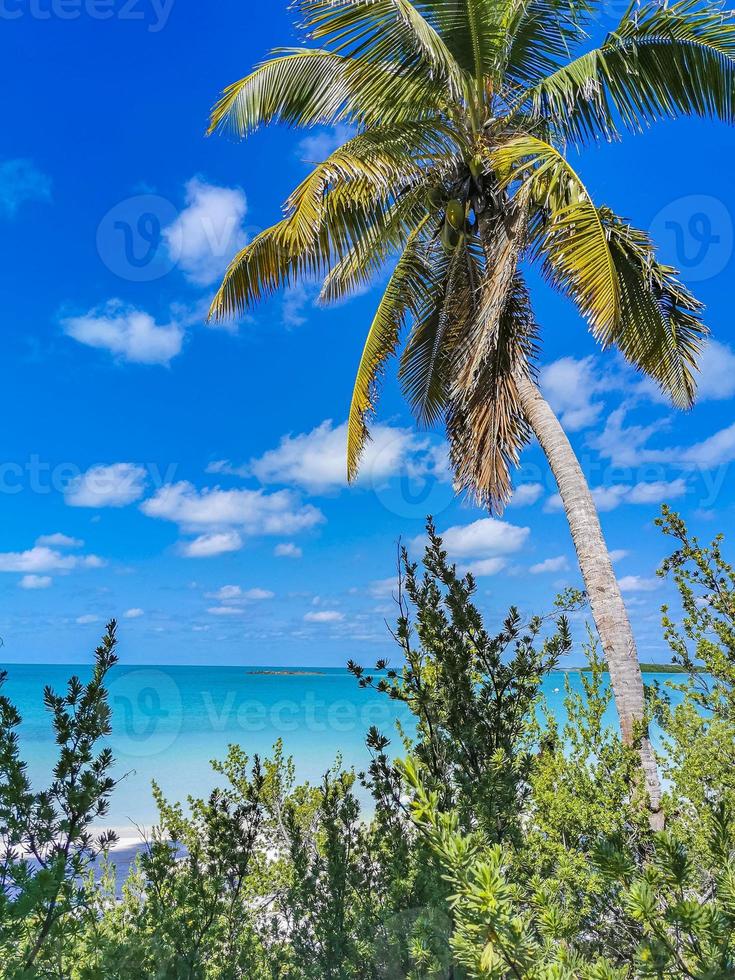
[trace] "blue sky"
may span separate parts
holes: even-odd
[[[0,295],[3,308],[0,482],[0,633],[5,661],[87,661],[104,620],[120,616],[123,657],[127,662],[325,664],[391,654],[384,621],[394,617],[390,596],[397,539],[414,542],[430,509],[459,565],[477,570],[480,600],[492,618],[514,601],[530,612],[547,610],[558,588],[579,582],[566,523],[539,449],[527,450],[514,503],[499,522],[451,494],[440,434],[415,431],[390,377],[360,485],[345,487],[343,426],[358,357],[377,291],[330,310],[316,309],[310,288],[293,288],[229,330],[207,327],[203,314],[225,261],[236,247],[276,218],[290,189],[341,134],[268,130],[244,144],[204,135],[209,107],[226,84],[242,76],[270,47],[297,42],[286,5],[178,0],[2,0],[0,83],[8,95],[0,141],[0,226],[4,248]],[[595,197],[655,234],[662,252],[706,303],[714,340],[703,362],[702,399],[691,414],[673,413],[611,353],[599,355],[573,308],[533,279],[535,305],[543,329],[542,384],[569,430],[596,492],[644,659],[662,656],[657,611],[668,592],[653,576],[666,547],[653,523],[662,499],[672,500],[704,537],[733,525],[735,354],[731,291],[735,197],[730,170],[735,134],[718,123],[676,121],[622,142],[586,151],[577,164]],[[613,3],[601,13],[601,27],[612,26]]]

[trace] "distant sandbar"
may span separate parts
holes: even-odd
[[[292,670],[253,670],[246,672],[250,675],[273,676],[324,676],[324,671]]]

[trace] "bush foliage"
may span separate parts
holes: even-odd
[[[542,703],[541,682],[573,645],[567,614],[580,608],[580,596],[563,596],[550,616],[524,621],[516,608],[491,629],[475,604],[475,582],[451,566],[431,523],[422,569],[403,552],[396,639],[402,655],[399,667],[380,661],[372,672],[350,663],[355,680],[407,705],[416,723],[413,734],[368,731],[371,764],[363,774],[332,766],[318,785],[300,785],[279,744],[270,759],[249,758],[235,745],[216,767],[222,786],[206,798],[171,804],[154,784],[159,823],[126,881],[116,883],[108,837],[93,839],[88,828],[105,815],[112,782],[106,678],[115,663],[115,623],[108,628],[89,684],[72,679],[65,695],[45,692],[60,753],[49,790],[34,792],[19,754],[17,710],[0,696],[0,953],[3,977],[232,980],[507,980],[632,980],[636,978],[733,978],[735,968],[735,573],[722,554],[720,538],[708,549],[690,537],[680,518],[666,509],[659,523],[676,548],[660,572],[673,577],[681,599],[681,618],[664,609],[664,634],[683,673],[676,677],[680,697],[675,708],[666,689],[651,689],[650,710],[661,729],[661,764],[666,780],[666,831],[650,832],[634,747],[626,747],[605,720],[611,702],[603,665],[591,640],[580,688],[566,684],[564,721],[557,721]]]

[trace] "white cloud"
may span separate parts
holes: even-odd
[[[207,474],[222,475],[243,478],[249,476],[249,472],[247,466],[235,466],[228,460],[217,460],[208,464],[205,471]]]
[[[283,290],[282,305],[282,320],[285,326],[293,328],[303,326],[307,321],[304,311],[307,306],[313,302],[318,292],[303,282],[293,282]]]
[[[603,512],[608,512],[617,508],[629,494],[631,489],[630,486],[620,484],[607,487],[600,486],[592,489],[592,495],[598,511]]]
[[[710,338],[699,356],[699,369],[695,374],[697,385],[696,398],[698,402],[729,399],[735,395],[735,351],[728,345]],[[634,388],[637,393],[657,403],[670,406],[672,400],[649,378],[642,378]]]
[[[243,545],[242,539],[238,533],[234,531],[223,532],[199,535],[194,540],[181,544],[181,552],[185,557],[194,558],[202,558],[213,557],[223,554],[239,551]]]
[[[671,481],[642,482],[635,485],[631,490],[627,498],[628,502],[638,504],[646,504],[657,503],[678,498],[685,495],[687,491],[686,479],[678,478]]]
[[[704,468],[712,468],[732,462],[735,458],[735,423],[723,429],[701,442],[690,447],[682,452],[681,461],[686,465]]]
[[[687,493],[687,483],[682,477],[669,481],[640,482],[634,485],[614,484],[610,486],[593,488],[591,492],[598,511],[602,513],[614,510],[624,503],[637,504],[651,504],[679,498]],[[563,504],[559,493],[549,497],[544,506],[545,512],[557,512],[563,510]]]
[[[489,517],[475,521],[468,525],[456,525],[445,530],[441,535],[445,549],[452,558],[480,559],[513,553],[521,549],[528,539],[530,532],[529,527],[520,527]],[[419,538],[415,544],[421,546],[425,543],[425,539]]]
[[[258,588],[252,588],[243,592],[243,598],[247,601],[260,601],[274,598],[275,593],[266,589]]]
[[[99,617],[93,614],[87,614],[79,616],[76,620],[76,623],[80,625],[87,625],[99,622]]]
[[[13,218],[24,203],[31,201],[51,201],[51,180],[47,175],[41,172],[31,160],[19,158],[6,160],[0,163],[0,215],[9,218]]]
[[[333,610],[319,610],[321,611],[310,612],[304,615],[304,621],[312,623],[332,623],[344,621],[344,614]]]
[[[227,585],[222,587],[214,593],[207,593],[207,597],[223,601],[234,600],[239,599],[242,595],[242,590],[240,586],[236,585]]]
[[[123,614],[125,619],[129,619],[129,620],[141,618],[145,615],[144,610],[138,607],[129,609]]]
[[[601,361],[593,355],[580,359],[564,357],[545,367],[541,372],[540,383],[545,395],[567,429],[573,431],[591,426],[598,420],[605,406],[600,396],[608,392],[619,391],[635,397],[642,397],[670,406],[670,400],[649,377],[641,377],[619,358],[610,368],[601,369]],[[603,433],[589,442],[618,466],[631,466],[646,462],[672,462],[672,453],[680,457],[685,450],[642,450],[651,436],[671,425],[671,419],[661,419],[647,425],[621,428],[628,407],[623,405],[608,415]],[[735,350],[726,344],[711,339],[700,354],[697,393],[697,401],[722,400],[735,396]]]
[[[238,531],[251,536],[289,535],[310,529],[324,522],[324,516],[315,506],[301,503],[297,495],[290,491],[283,490],[268,494],[261,490],[205,488],[198,491],[191,483],[183,482],[168,484],[158,490],[154,496],[141,504],[141,510],[148,516],[175,522],[188,533],[209,527],[212,531],[186,547],[186,553],[193,557],[192,546],[199,557],[206,553],[219,553],[223,550],[235,551],[240,547]],[[213,544],[220,547],[219,551],[207,551]]]
[[[727,399],[735,396],[735,353],[732,348],[727,345],[711,339],[705,347],[700,356],[697,398],[701,400],[716,400]]]
[[[341,124],[329,129],[323,129],[302,139],[297,146],[297,152],[301,162],[312,163],[321,163],[353,135],[353,131],[348,126]]]
[[[184,336],[183,326],[175,322],[164,325],[158,325],[150,314],[125,305],[118,300],[111,300],[105,306],[92,310],[85,315],[61,319],[61,326],[65,333],[82,344],[98,349],[103,349],[128,362],[151,365],[156,364],[168,365],[173,358],[181,352]]]
[[[569,431],[575,431],[588,427],[596,422],[604,407],[603,401],[594,398],[597,394],[609,389],[609,383],[601,380],[596,370],[596,362],[594,357],[590,356],[582,359],[564,357],[544,367],[540,375],[540,386],[549,403],[560,418],[562,425]]]
[[[332,420],[326,420],[310,432],[297,435],[284,435],[278,447],[251,461],[247,469],[263,483],[296,485],[314,494],[347,486],[347,422],[335,427]],[[432,443],[428,438],[418,436],[409,429],[377,425],[371,431],[371,440],[367,445],[361,461],[359,483],[368,482],[374,485],[403,470],[410,476],[418,478],[429,474],[446,482],[449,478],[445,448]]]
[[[163,231],[172,258],[176,260],[189,280],[199,286],[209,286],[220,277],[233,257],[247,244],[247,236],[243,227],[243,221],[247,213],[247,201],[244,192],[238,188],[229,188],[209,184],[198,178],[193,178],[186,185],[186,207],[172,224]]]
[[[655,591],[662,586],[662,581],[658,578],[648,578],[637,575],[629,575],[620,579],[619,584],[622,593],[633,593],[650,592]]]
[[[529,572],[534,575],[548,573],[558,572],[567,570],[569,566],[568,560],[566,556],[563,555],[547,559],[530,567]]]
[[[544,486],[540,483],[528,483],[520,485],[514,489],[512,497],[508,504],[508,507],[525,506],[531,505],[537,502],[544,492]]]
[[[0,553],[0,572],[39,573],[61,570],[66,571],[83,568],[98,568],[104,565],[103,560],[94,555],[81,556],[77,555],[65,555],[58,551],[44,546],[37,546],[22,552],[12,552]]]
[[[28,590],[39,590],[48,588],[52,585],[53,579],[49,576],[43,576],[35,574],[27,574],[20,580],[19,585],[22,588]]]
[[[735,424],[730,425],[702,441],[688,447],[674,446],[658,449],[649,448],[648,441],[653,435],[670,426],[670,419],[663,419],[646,426],[625,425],[627,406],[623,405],[611,413],[602,432],[589,442],[604,458],[608,458],[615,466],[628,467],[649,464],[656,464],[676,466],[686,469],[711,469],[735,461]]]
[[[207,612],[212,615],[219,616],[231,616],[233,615],[238,616],[243,614],[243,610],[242,607],[230,605],[231,606],[221,606],[208,608]]]
[[[609,556],[612,563],[615,564],[620,561],[624,560],[629,554],[628,550],[622,549],[614,549],[610,551]]]
[[[670,419],[661,419],[644,426],[637,425],[625,426],[625,419],[628,406],[622,405],[609,414],[602,432],[590,439],[589,444],[604,458],[610,459],[614,466],[631,467],[646,463],[664,463],[670,460],[670,454],[665,450],[650,450],[646,448],[649,439],[659,432],[668,428],[670,424]]]
[[[481,559],[471,563],[463,568],[462,571],[471,573],[474,577],[483,577],[495,575],[501,571],[506,567],[507,563],[505,559],[498,557]]]
[[[222,603],[231,603],[257,601],[261,601],[274,598],[275,594],[271,591],[260,588],[252,588],[248,590],[243,590],[239,585],[227,585],[222,587],[214,593],[208,593],[207,598],[215,599]]]
[[[43,535],[37,538],[36,544],[40,546],[45,546],[53,548],[69,548],[74,549],[83,547],[84,541],[66,535],[62,533],[55,533],[48,535]]]
[[[387,598],[398,594],[398,577],[395,575],[381,580],[377,580],[370,583],[369,590],[370,595],[375,598]]]
[[[291,542],[277,544],[274,551],[274,556],[296,559],[303,557],[303,552],[301,548]]]
[[[68,505],[75,507],[100,508],[105,507],[122,507],[142,498],[145,489],[146,479],[146,470],[141,466],[131,463],[119,463],[110,465],[96,465],[80,476],[70,481],[65,491],[65,500]]]

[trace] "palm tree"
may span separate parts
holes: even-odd
[[[623,736],[639,747],[654,825],[660,824],[660,790],[655,760],[645,725],[644,690],[633,634],[588,485],[566,435],[536,384],[537,328],[523,275],[529,263],[538,262],[549,284],[573,300],[601,347],[616,346],[630,363],[655,380],[677,406],[690,407],[695,397],[694,369],[705,334],[699,302],[676,280],[676,271],[658,262],[650,237],[593,200],[567,157],[567,150],[679,115],[715,116],[732,123],[735,112],[735,30],[728,10],[694,0],[631,7],[597,49],[584,42],[602,4],[588,0],[295,0],[307,46],[275,51],[247,77],[229,87],[213,110],[211,128],[245,137],[264,124],[279,122],[301,127],[345,125],[354,133],[307,177],[288,198],[283,219],[256,237],[232,262],[210,310],[215,319],[235,317],[280,287],[299,278],[323,280],[321,299],[334,302],[373,282],[386,265],[392,269],[360,359],[349,418],[348,476],[354,479],[386,362],[401,349],[399,375],[412,409],[421,424],[445,423],[457,485],[498,513],[512,494],[511,473],[532,433],[536,435],[556,477],[609,670]]]

